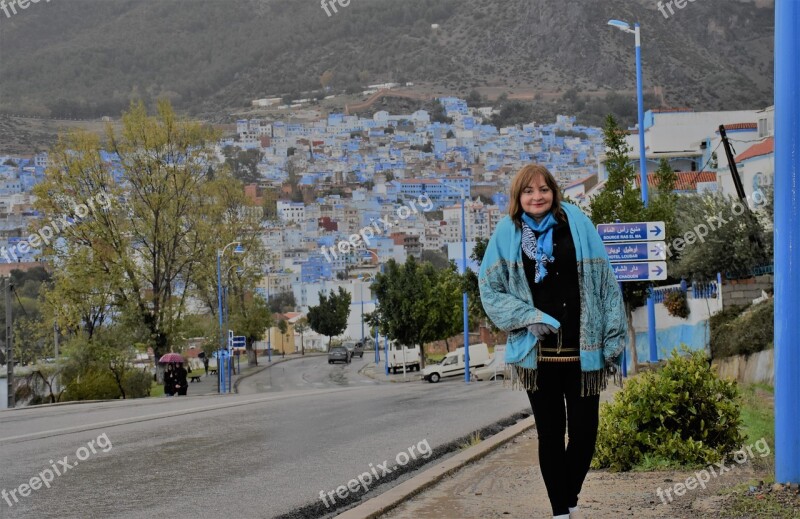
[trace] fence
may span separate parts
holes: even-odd
[[[668,294],[680,292],[686,290],[688,298],[697,299],[716,299],[718,296],[718,291],[719,287],[717,282],[706,282],[702,283],[694,282],[691,287],[686,289],[681,285],[674,285],[654,288],[652,292],[654,303],[658,304],[663,302]]]

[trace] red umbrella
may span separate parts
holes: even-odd
[[[160,358],[159,363],[183,363],[184,361],[183,357],[177,353],[167,353]]]

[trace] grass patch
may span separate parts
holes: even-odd
[[[153,382],[153,383],[150,390],[150,397],[152,398],[159,397],[163,397],[164,395],[164,388],[163,384],[159,384],[155,382]]]
[[[462,450],[472,447],[479,444],[482,440],[481,436],[479,432],[474,432],[467,440],[461,443],[460,448]]]
[[[729,517],[733,518],[748,517],[760,517],[776,519],[796,519],[798,510],[783,502],[774,494],[769,493],[756,496],[740,495],[735,494],[722,512],[720,517]]]
[[[748,444],[751,444],[764,437],[770,446],[774,446],[774,389],[770,386],[763,384],[756,384],[741,387],[742,399],[741,413],[744,433]]]

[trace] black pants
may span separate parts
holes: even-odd
[[[553,511],[554,516],[569,514],[568,508],[577,506],[578,497],[594,453],[599,420],[599,395],[580,397],[581,370],[578,362],[561,363],[539,362],[537,379],[537,391],[528,393],[537,429],[539,461],[541,470]],[[568,425],[568,443],[565,449],[565,434]]]

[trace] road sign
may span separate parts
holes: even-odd
[[[616,279],[621,282],[624,281],[646,281],[665,280],[667,277],[667,271],[666,262],[662,261],[654,261],[652,262],[612,263]]]
[[[657,242],[640,242],[606,243],[605,248],[611,262],[648,261],[662,261],[666,260],[666,244],[662,241]]]
[[[232,339],[231,344],[233,348],[245,348],[246,346],[246,337],[244,336],[234,336]]]
[[[663,222],[640,222],[636,223],[622,223],[600,224],[597,227],[599,235],[604,242],[650,241],[658,240],[659,241],[665,239],[665,227]]]

